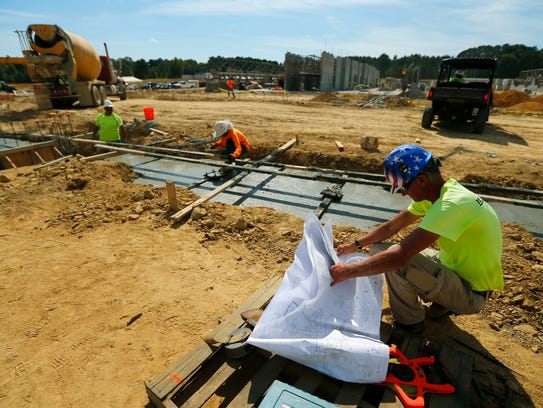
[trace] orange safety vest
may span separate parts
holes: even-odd
[[[226,133],[222,135],[218,141],[212,144],[212,146],[222,148],[226,147],[226,144],[229,138],[233,141],[236,150],[232,154],[233,158],[237,158],[241,155],[242,151],[242,145],[244,145],[248,151],[250,149],[250,145],[246,136],[240,131],[236,129],[229,129]]]

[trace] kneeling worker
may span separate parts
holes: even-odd
[[[250,145],[246,136],[240,131],[234,128],[232,123],[228,120],[224,120],[215,122],[214,129],[215,127],[214,137],[220,137],[219,140],[211,144],[211,148],[223,148],[219,155],[222,158],[232,161],[239,158],[250,149]]]
[[[479,196],[468,190],[453,178],[444,178],[439,170],[440,162],[428,151],[419,146],[407,144],[397,147],[383,160],[386,179],[392,186],[391,192],[399,192],[413,200],[409,206],[391,219],[378,226],[358,240],[337,246],[337,254],[341,255],[355,252],[363,247],[372,245],[372,256],[360,262],[348,265],[341,262],[330,267],[332,285],[353,278],[384,273],[386,278],[390,304],[395,326],[408,332],[418,332],[422,330],[425,316],[435,318],[449,314],[477,314],[485,305],[492,291],[503,289],[504,285],[501,263],[502,251],[502,234],[499,220],[492,207]],[[419,225],[396,244],[384,242],[409,225],[420,221]],[[420,252],[437,242],[439,246],[439,260],[423,256]],[[421,300],[431,305],[422,304]]]

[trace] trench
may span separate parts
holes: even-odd
[[[400,194],[390,194],[381,175],[376,175],[374,180],[360,177],[336,176],[332,169],[329,175],[318,171],[297,169],[293,171],[287,169],[279,170],[274,166],[261,165],[257,170],[252,170],[237,184],[216,195],[209,200],[232,205],[255,207],[268,207],[303,219],[311,212],[321,213],[323,203],[327,205],[320,218],[323,222],[330,220],[333,225],[349,225],[365,231],[389,219],[408,205],[411,199]],[[206,179],[205,175],[216,171],[222,167],[225,163],[217,161],[215,165],[209,163],[187,162],[155,157],[124,154],[110,159],[132,165],[138,176],[135,182],[163,187],[167,181],[173,181],[176,186],[188,188],[200,196],[204,196],[228,180],[228,176],[222,179]],[[520,224],[536,237],[543,239],[543,202],[534,200],[505,200],[497,196],[483,196],[496,211],[499,221]],[[328,200],[324,192],[335,186],[341,186],[341,198]],[[236,166],[234,174],[244,171],[243,166]]]
[[[334,225],[349,225],[367,231],[390,218],[409,204],[410,199],[399,194],[390,194],[383,175],[340,171],[332,169],[316,169],[309,167],[284,165],[270,161],[253,162],[247,161],[228,165],[231,169],[224,177],[214,178],[219,170],[227,166],[224,162],[215,160],[212,154],[189,152],[193,157],[179,157],[171,154],[173,149],[148,147],[128,148],[106,145],[106,150],[117,151],[118,155],[107,159],[132,165],[137,175],[136,183],[164,187],[166,182],[171,181],[177,186],[189,189],[202,197],[209,194],[233,177],[238,177],[240,181],[213,196],[209,200],[231,205],[253,207],[268,207],[304,219],[310,211],[316,213],[323,222],[329,221]],[[521,200],[509,199],[498,196],[479,194],[494,208],[501,222],[520,224],[534,236],[543,239],[543,200]],[[2,138],[0,142],[0,152],[23,146],[28,146],[29,142],[22,140]],[[499,190],[499,186],[494,186],[494,190]]]

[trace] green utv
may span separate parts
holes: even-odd
[[[442,61],[439,75],[436,85],[430,88],[427,98],[432,101],[432,105],[426,108],[423,114],[421,124],[423,128],[430,128],[435,117],[442,121],[459,121],[464,122],[471,121],[473,125],[473,132],[479,134],[483,132],[485,123],[488,121],[490,109],[492,108],[492,92],[494,76],[498,60],[491,58],[450,58]]]

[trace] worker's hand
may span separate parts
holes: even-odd
[[[337,255],[339,256],[347,254],[356,252],[357,250],[357,248],[354,242],[353,243],[343,244],[339,245],[336,250]]]
[[[329,270],[330,276],[331,274],[332,281],[329,286],[335,286],[335,285],[348,279],[347,273],[348,271],[348,265],[342,262],[339,262],[339,263],[332,265]]]

